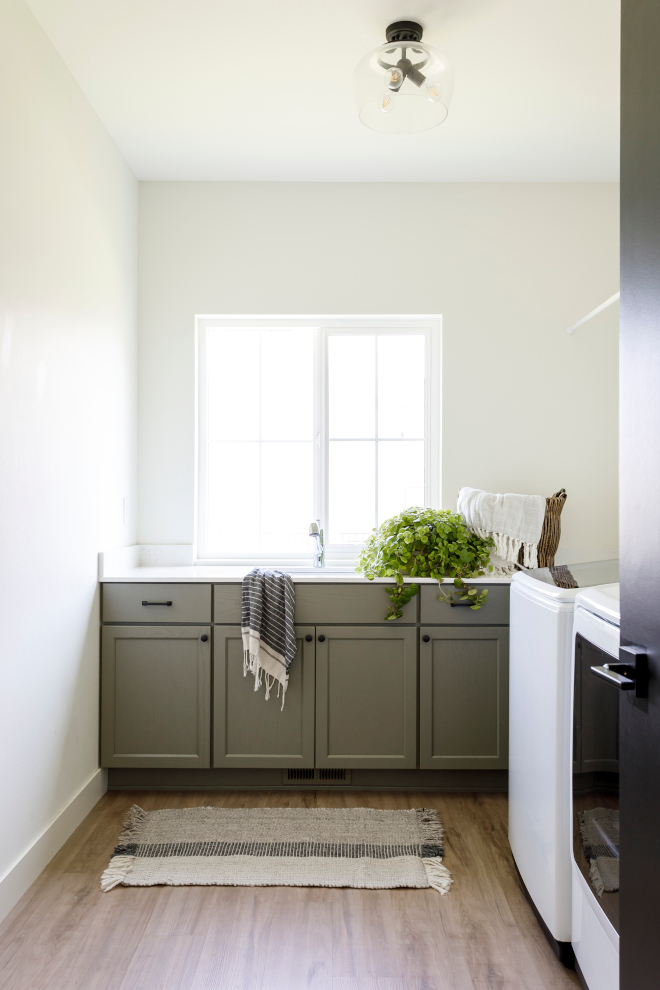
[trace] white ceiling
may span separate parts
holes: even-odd
[[[27,0],[34,13],[140,179],[175,180],[410,181],[606,181],[618,178],[619,38],[619,0],[232,0]],[[413,135],[385,135],[368,130],[358,119],[352,93],[352,71],[363,54],[384,41],[384,29],[392,20],[418,19],[424,27],[424,41],[441,49],[453,63],[456,75],[454,97],[447,121],[431,131]]]

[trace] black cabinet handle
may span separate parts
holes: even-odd
[[[144,600],[142,602],[142,606],[172,606],[172,601],[151,602]]]
[[[466,602],[453,602],[453,600],[450,604],[451,607],[472,607],[473,603],[468,601]]]
[[[425,643],[429,642],[430,640],[430,636],[428,635],[424,635],[422,638]]]
[[[313,638],[314,637],[310,634],[307,634],[305,637],[306,642],[312,642]]]
[[[201,636],[201,641],[203,642],[207,642],[208,640],[208,636],[205,634]]]
[[[318,636],[318,641],[320,642],[324,642],[325,640],[325,636],[321,634],[321,635]]]

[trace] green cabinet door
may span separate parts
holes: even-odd
[[[101,762],[104,767],[210,767],[210,682],[211,628],[202,626],[104,626],[102,634],[101,744]]]
[[[265,684],[255,693],[253,675],[243,676],[243,652],[240,627],[216,625],[214,629],[214,680],[213,765],[217,767],[290,768],[299,767],[310,768],[314,766],[314,627],[296,627],[297,651],[291,665],[284,709],[274,687],[269,700],[265,701]]]
[[[417,629],[408,627],[316,626],[316,766],[321,767],[362,768],[412,768],[416,767],[417,653]]]
[[[420,768],[506,768],[508,764],[508,628],[476,626],[466,627],[422,627],[420,631]]]

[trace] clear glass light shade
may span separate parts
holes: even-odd
[[[353,85],[361,122],[375,130],[391,133],[411,133],[432,128],[443,122],[447,115],[453,90],[454,74],[449,60],[440,52],[422,42],[389,42],[368,53],[358,64],[354,72]]]

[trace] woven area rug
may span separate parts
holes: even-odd
[[[390,811],[363,808],[349,809],[250,809],[194,808],[146,812],[134,805],[100,884],[105,892],[120,884],[128,886],[172,885],[307,886],[374,888],[434,888],[444,895],[452,883],[449,871],[443,866],[442,825],[437,811],[430,809]]]
[[[597,808],[578,813],[579,826],[585,855],[590,865],[590,877],[593,887],[600,898],[604,892],[614,892],[619,890],[619,811],[602,807]]]

